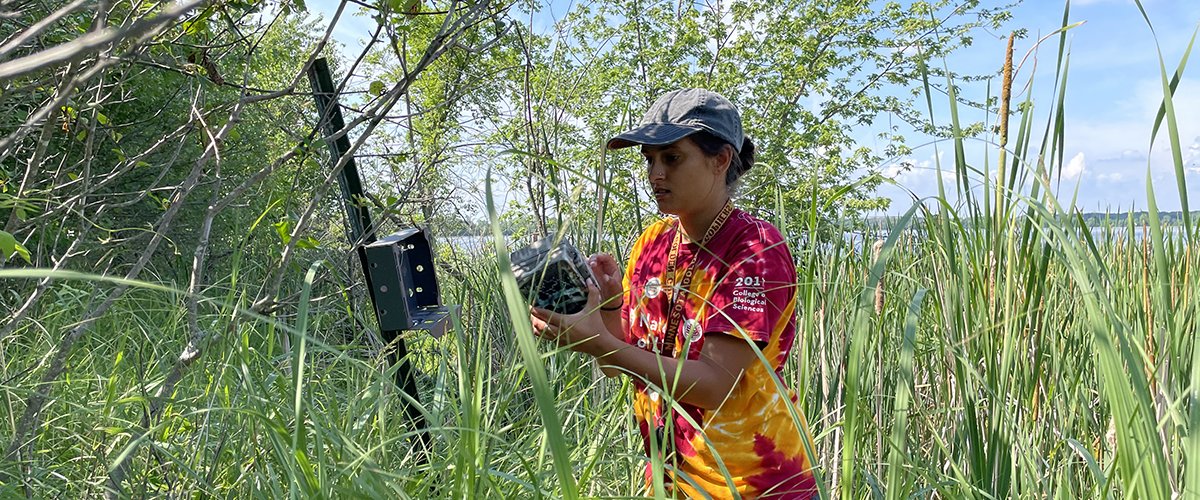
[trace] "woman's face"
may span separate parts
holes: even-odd
[[[646,161],[647,172],[651,190],[660,212],[685,217],[710,211],[714,204],[724,204],[727,197],[727,189],[724,181],[731,154],[728,149],[715,156],[708,156],[688,137],[665,146],[643,145],[640,150]]]

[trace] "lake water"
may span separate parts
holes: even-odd
[[[471,255],[484,255],[489,254],[493,251],[491,236],[469,235],[447,236],[437,238],[437,245],[451,245],[456,251],[465,252]],[[876,231],[866,232],[848,231],[843,233],[844,241],[857,252],[863,251],[864,245],[869,248],[877,239],[887,240],[888,233],[884,231]],[[1096,227],[1091,227],[1091,237],[1098,243],[1110,238],[1117,239],[1125,238],[1126,226],[1110,228]],[[1172,240],[1186,239],[1186,234],[1182,226],[1168,226],[1163,229],[1165,239]],[[900,238],[902,243],[919,241],[922,236],[919,232],[910,229],[905,237]],[[1144,238],[1142,228],[1137,226],[1133,233],[1133,242],[1140,244]],[[803,244],[804,236],[796,238],[789,238],[789,244],[796,246]],[[828,241],[821,245],[825,249],[831,249],[833,244]]]

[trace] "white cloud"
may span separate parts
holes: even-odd
[[[1076,179],[1085,171],[1086,165],[1086,160],[1084,152],[1079,152],[1074,156],[1062,170],[1061,174],[1064,179]]]
[[[901,158],[882,167],[879,173],[885,177],[890,178],[907,187],[919,190],[927,187],[936,186],[936,174],[940,162],[943,179],[955,180],[954,165],[944,163],[945,151],[939,151],[935,154],[930,154],[923,159],[912,157]]]
[[[1200,137],[1197,137],[1188,148],[1183,158],[1186,164],[1191,164],[1200,163]]]
[[[1097,163],[1114,162],[1130,162],[1137,161],[1144,162],[1147,158],[1144,152],[1136,149],[1126,149],[1118,154],[1102,157],[1094,161]]]
[[[1134,163],[1149,164],[1155,173],[1174,172],[1171,145],[1165,120],[1160,127],[1152,149],[1148,149],[1154,120],[1163,99],[1161,80],[1151,77],[1132,82],[1126,95],[1112,102],[1108,112],[1090,113],[1085,117],[1068,117],[1066,128],[1065,149],[1082,152],[1095,159],[1095,163],[1110,163],[1129,165]],[[1184,78],[1172,99],[1178,122],[1180,138],[1196,138],[1190,143],[1185,139],[1183,143],[1185,163],[1200,162],[1200,122],[1183,118],[1200,115],[1200,80]]]
[[[897,179],[912,169],[914,165],[913,161],[910,159],[904,159],[885,166],[880,173],[885,177],[893,179]]]

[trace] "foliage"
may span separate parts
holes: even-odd
[[[683,3],[636,0],[607,0],[574,4],[548,35],[538,35],[529,26],[520,31],[519,69],[509,72],[503,102],[510,104],[509,112],[495,117],[491,141],[527,153],[506,162],[508,176],[516,179],[532,221],[544,232],[549,221],[594,220],[595,212],[590,204],[578,205],[576,192],[597,190],[596,172],[604,172],[605,203],[614,203],[615,233],[637,232],[642,215],[626,219],[646,206],[640,162],[624,151],[608,161],[596,154],[607,138],[630,126],[659,94],[677,87],[708,87],[726,95],[742,109],[749,135],[756,141],[760,166],[750,173],[742,189],[744,204],[764,210],[778,205],[793,218],[816,209],[824,225],[836,220],[855,220],[864,212],[885,206],[886,201],[871,194],[881,179],[875,175],[881,156],[903,150],[902,137],[893,133],[889,150],[875,151],[855,145],[852,132],[884,115],[895,115],[924,129],[934,130],[905,97],[882,94],[883,85],[918,88],[923,64],[969,44],[980,27],[993,28],[1008,19],[1007,5],[983,6],[977,1],[897,2],[812,2],[807,0]]]
[[[40,280],[6,283],[4,300],[0,302],[0,360],[28,324],[40,324],[58,305],[50,274],[84,272],[118,280],[111,288],[84,281],[73,291],[68,320],[40,346],[44,362],[18,365],[20,383],[33,388],[7,394],[11,431],[6,434],[0,480],[11,485],[55,458],[38,447],[45,417],[55,403],[58,381],[71,376],[73,354],[99,328],[113,329],[107,321],[139,278],[149,277],[183,292],[181,328],[165,330],[175,354],[151,362],[161,383],[143,389],[141,421],[131,421],[129,449],[106,448],[104,493],[116,497],[132,484],[134,465],[147,451],[139,449],[168,418],[174,390],[211,341],[226,335],[205,314],[215,298],[249,297],[257,313],[301,314],[305,307],[294,303],[305,284],[292,270],[304,268],[296,260],[324,257],[341,263],[348,247],[339,222],[341,205],[325,196],[334,183],[316,127],[305,72],[329,41],[303,12],[303,2],[187,0],[171,4],[25,2],[17,11],[5,11],[0,52],[0,202],[0,266],[14,253],[45,274]],[[417,60],[354,122],[365,124],[365,136],[394,108],[399,89],[410,85],[432,63],[465,40],[464,33],[497,13],[489,2],[445,2],[448,12],[421,16],[432,29],[410,42]],[[416,15],[415,4],[397,18]],[[291,351],[290,337],[281,337],[285,351]]]

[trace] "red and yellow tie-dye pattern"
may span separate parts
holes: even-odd
[[[669,281],[666,276],[669,251],[678,226],[676,218],[662,219],[646,229],[635,243],[625,275],[624,315],[627,343],[668,354],[686,349],[689,360],[698,357],[706,335],[734,335],[755,342],[771,365],[756,363],[748,369],[720,408],[708,411],[678,402],[679,410],[671,411],[656,392],[638,381],[634,409],[648,456],[651,452],[651,431],[659,443],[664,435],[671,438],[666,448],[673,450],[672,465],[678,472],[665,478],[682,497],[734,498],[734,490],[743,498],[810,498],[817,490],[804,444],[812,442],[792,391],[776,381],[795,340],[796,271],[789,251],[777,228],[738,209],[703,248],[685,238],[679,248],[677,276]],[[697,266],[688,289],[679,293],[686,302],[673,349],[660,349],[673,294],[664,284],[670,282],[679,283],[686,266]]]

